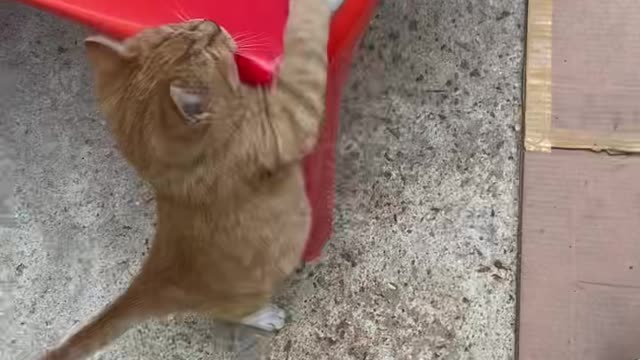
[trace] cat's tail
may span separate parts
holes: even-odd
[[[107,307],[93,319],[64,341],[57,348],[50,350],[39,359],[42,360],[82,360],[101,350],[133,326],[151,318],[166,316],[181,311],[176,295],[165,285],[144,284],[140,282],[134,282],[128,290]]]

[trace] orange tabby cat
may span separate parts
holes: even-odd
[[[328,29],[330,10],[327,0],[291,0],[289,19],[285,36],[285,49],[277,80],[271,88],[248,87],[239,81],[234,56],[236,44],[225,30],[210,21],[194,21],[149,29],[121,43],[102,37],[91,37],[86,40],[87,53],[95,71],[97,97],[123,155],[154,189],[157,201],[157,230],[149,255],[128,289],[92,321],[42,358],[49,360],[81,360],[103,348],[131,327],[146,319],[180,313],[193,312],[270,331],[284,326],[284,312],[269,303],[273,290],[298,266],[310,226],[310,210],[304,188],[301,161],[314,147],[324,116]]]

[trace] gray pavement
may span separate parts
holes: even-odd
[[[361,46],[343,102],[339,155],[335,231],[323,261],[297,275],[279,299],[292,313],[292,323],[274,339],[271,359],[367,359],[459,359],[492,360],[513,359],[517,257],[517,201],[524,16],[524,0],[384,0]],[[149,192],[115,151],[105,123],[96,110],[81,42],[87,33],[78,26],[12,2],[0,3],[0,149],[15,159],[13,168],[0,161],[3,180],[15,183],[11,205],[17,217],[13,223],[0,220],[0,360],[27,359],[28,354],[64,336],[71,326],[93,314],[124,288],[139,265],[153,230],[153,206],[145,201]],[[98,359],[222,359],[212,326],[196,320],[148,323],[129,332]]]

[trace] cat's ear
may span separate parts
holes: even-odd
[[[195,92],[173,84],[170,84],[170,96],[180,113],[186,121],[188,123],[192,125],[198,123],[206,115],[205,106],[205,96],[200,92]]]
[[[118,71],[125,65],[127,61],[131,59],[131,54],[128,53],[125,47],[121,42],[102,36],[89,36],[84,42],[88,57],[96,72],[107,75]]]

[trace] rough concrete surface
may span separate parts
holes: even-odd
[[[514,343],[519,122],[524,23],[524,0],[451,0],[445,1],[385,0],[361,45],[344,99],[339,154],[335,235],[326,248],[326,259],[296,276],[280,299],[293,315],[292,323],[274,339],[271,359],[467,359],[490,360],[513,359]],[[0,223],[0,360],[21,359],[64,336],[73,325],[91,315],[122,290],[139,265],[153,230],[152,206],[145,201],[148,192],[116,152],[102,117],[96,112],[81,41],[86,33],[79,27],[21,5],[0,3],[0,135],[5,141],[0,148],[11,152],[16,166],[2,174],[5,181],[12,173],[15,186],[12,206],[17,216],[14,224]],[[129,332],[98,358],[105,359],[214,359],[219,352],[208,325],[193,321],[152,322]]]

